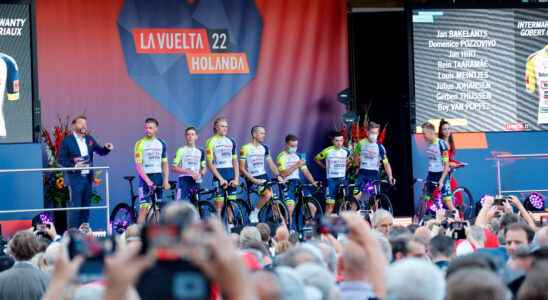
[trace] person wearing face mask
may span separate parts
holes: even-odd
[[[358,200],[360,198],[365,185],[369,182],[380,180],[380,163],[382,163],[387,174],[389,183],[393,185],[395,184],[395,180],[393,176],[391,166],[388,160],[385,148],[382,144],[378,143],[378,137],[380,129],[380,125],[374,122],[370,122],[368,126],[368,137],[359,141],[354,148],[354,160],[359,163],[360,168],[359,169],[356,181],[359,189],[355,191],[355,195]]]
[[[288,190],[285,194],[285,202],[288,208],[290,217],[289,223],[292,228],[294,228],[293,218],[293,214],[296,198],[296,189],[301,182],[300,174],[300,170],[306,179],[315,186],[319,185],[306,166],[305,154],[303,153],[297,154],[298,144],[298,138],[292,134],[288,134],[285,139],[285,145],[284,149],[276,158],[276,163],[280,174],[286,182]]]
[[[90,135],[88,135],[87,124],[87,118],[84,116],[78,116],[72,121],[73,133],[64,138],[61,145],[59,160],[59,164],[64,167],[89,167],[93,166],[93,155],[96,153],[102,156],[107,155],[113,148],[113,144],[107,142],[103,147]],[[74,207],[85,207],[90,206],[92,193],[92,183],[95,173],[91,170],[80,170],[78,171],[70,171],[66,173],[66,177],[69,184],[70,196],[69,206]],[[89,223],[89,210],[74,210],[69,212],[68,217],[69,228],[77,228],[83,223]]]

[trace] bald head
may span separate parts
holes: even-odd
[[[277,228],[275,234],[275,240],[279,242],[281,241],[288,240],[289,240],[289,232],[286,226],[282,225]]]
[[[414,235],[417,239],[421,241],[425,244],[428,244],[430,241],[431,237],[431,233],[429,229],[425,226],[420,226],[422,227],[418,227],[415,232]]]
[[[535,239],[539,246],[543,247],[548,247],[548,229],[547,225],[536,232]]]
[[[367,256],[363,248],[353,241],[348,241],[344,246],[342,254],[340,259],[342,260],[342,267],[344,275],[345,280],[354,281],[367,280],[366,271],[368,267],[369,263]]]

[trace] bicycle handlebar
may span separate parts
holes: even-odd
[[[428,183],[432,184],[437,187],[439,186],[439,182],[435,181],[427,180],[420,178],[415,178],[413,182],[413,184],[418,183],[423,183],[427,184]]]
[[[300,182],[299,187],[312,187],[318,189],[319,189],[323,187],[323,183],[319,181],[316,181],[317,185],[315,186],[311,183],[301,183]]]

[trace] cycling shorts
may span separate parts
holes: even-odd
[[[180,200],[188,201],[192,200],[190,199],[193,190],[197,191],[200,187],[199,183],[196,182],[192,177],[188,176],[182,176],[178,178],[178,192],[177,199]]]
[[[228,182],[234,180],[235,176],[233,168],[219,168],[217,170],[224,179]],[[237,191],[235,187],[228,186],[227,190],[228,194],[228,200],[236,200],[236,195]],[[218,187],[219,185],[219,181],[214,175],[213,179],[213,183],[212,181],[214,187]],[[217,196],[215,199],[216,202],[224,202],[224,200],[222,196]]]
[[[142,207],[146,206],[150,206],[151,200],[149,197],[145,197],[150,193],[149,188],[142,178],[139,177],[139,190],[138,190],[140,202],[140,206]],[[162,173],[149,173],[151,174],[146,174],[156,187],[162,187],[163,179]],[[161,199],[163,195],[162,189],[161,188],[157,196],[159,200],[160,199]]]
[[[360,169],[356,178],[356,184],[357,186],[355,190],[354,189],[354,194],[358,194],[360,192],[364,191],[365,188],[367,183],[380,180],[380,172],[378,171],[372,170]]]
[[[337,193],[341,184],[345,184],[346,181],[344,177],[340,178],[328,178],[327,181],[327,185],[325,193],[325,200],[326,204],[334,204],[336,203]]]
[[[259,195],[262,196],[264,195],[267,189],[270,189],[270,187],[267,187],[263,185],[257,185],[248,180],[246,180],[247,187],[250,189],[256,189]],[[268,175],[267,174],[263,174],[263,175],[256,176],[253,178],[260,180],[264,180],[268,181],[269,179]]]
[[[426,200],[430,200],[431,196],[435,189],[435,185],[431,182],[439,182],[443,173],[444,172],[429,172],[426,179],[427,181],[426,185],[427,187],[427,194],[425,195],[426,199]],[[446,176],[444,180],[444,184],[440,191],[442,196],[443,200],[452,200],[452,193],[450,185],[450,176]]]

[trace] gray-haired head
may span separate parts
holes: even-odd
[[[300,276],[303,280],[306,286],[310,286],[315,288],[321,291],[322,297],[321,299],[325,300],[330,299],[330,295],[332,295],[334,289],[336,288],[334,275],[329,272],[326,268],[314,263],[305,263],[298,266],[295,270]]]
[[[486,237],[485,236],[485,230],[481,227],[475,225],[471,225],[467,230],[466,233],[468,238],[474,241],[482,246],[484,245]]]
[[[371,219],[373,227],[375,227],[379,225],[381,221],[387,218],[394,219],[392,214],[388,211],[383,209],[377,209],[373,214],[373,215]]]
[[[62,243],[58,242],[52,242],[47,248],[44,254],[43,258],[45,262],[48,267],[48,269],[53,267],[59,258],[61,254],[62,247],[63,247]]]
[[[305,286],[303,280],[295,270],[289,267],[285,266],[281,266],[274,269],[274,273],[276,274],[279,286],[280,286],[282,299],[287,300],[299,300],[306,299],[305,290]]]
[[[427,260],[414,258],[408,258],[399,261],[393,264],[388,268],[386,284],[387,294],[386,299],[395,300],[443,300],[445,295],[445,281],[442,273],[437,267]]]
[[[378,230],[372,230],[371,232],[373,237],[378,241],[381,247],[382,252],[389,262],[392,261],[393,256],[392,255],[392,247],[389,241],[382,233],[377,231]]]
[[[241,230],[240,235],[240,247],[243,249],[247,248],[249,244],[257,242],[262,242],[261,237],[261,235],[259,231],[256,227],[252,226],[246,226]]]
[[[275,257],[275,265],[280,266],[287,266],[293,268],[305,263],[313,263],[325,267],[321,252],[318,248],[310,244],[301,244],[291,248],[281,255]]]
[[[322,258],[328,269],[332,274],[336,274],[337,270],[337,254],[334,247],[327,243],[323,241],[313,240],[315,241],[308,242],[313,245],[319,249],[322,255]]]
[[[193,205],[187,202],[181,201],[173,201],[167,205],[162,211],[160,218],[160,221],[165,224],[175,224],[181,226],[183,229],[189,225],[198,223],[200,219],[199,213]]]

